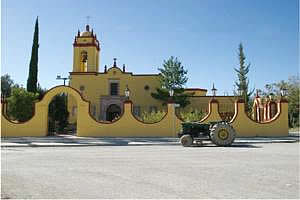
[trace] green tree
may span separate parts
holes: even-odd
[[[55,121],[56,122],[58,122],[58,131],[61,132],[65,129],[64,128],[68,125],[68,119],[69,113],[67,109],[67,96],[64,94],[59,94],[61,95],[56,95],[50,103],[49,106],[49,126],[54,128]]]
[[[6,75],[2,75],[1,78],[1,92],[3,96],[4,94],[4,97],[9,97],[11,94],[11,90],[14,84],[14,82],[10,77],[8,74],[4,74]]]
[[[287,89],[287,93],[288,107],[289,127],[299,127],[299,107],[300,87],[300,81],[299,76],[292,76],[286,81],[282,80],[276,83],[274,83],[266,84],[264,90],[262,90],[262,95],[263,97],[267,97],[268,95],[273,94],[279,98],[281,95],[281,89],[283,88]]]
[[[234,69],[237,73],[238,79],[239,80],[235,82],[235,85],[237,88],[237,91],[235,91],[234,90],[235,95],[239,93],[237,92],[239,90],[241,91],[241,95],[245,102],[245,108],[247,112],[250,112],[251,108],[251,98],[250,98],[254,91],[254,89],[251,91],[249,91],[249,81],[247,75],[249,71],[250,66],[250,62],[246,67],[245,60],[246,58],[243,51],[243,46],[241,42],[239,45],[238,55],[239,61],[239,67]]]
[[[186,105],[190,104],[188,97],[193,95],[195,93],[187,93],[183,92],[185,91],[183,87],[186,83],[188,81],[187,74],[187,70],[185,70],[181,63],[178,59],[171,56],[166,62],[164,59],[163,68],[157,68],[160,72],[160,80],[161,88],[156,88],[156,93],[151,93],[151,96],[156,99],[162,101],[163,105],[165,105],[170,99],[169,91],[172,90],[174,91],[174,96],[173,94],[172,100],[176,103],[180,104],[181,107],[185,107]]]
[[[34,102],[38,95],[30,92],[27,92],[24,88],[14,87],[13,86],[11,95],[8,99],[7,97],[8,104],[7,113],[9,117],[13,120],[18,120],[16,121],[23,122],[28,120],[33,116],[34,108]]]
[[[288,83],[287,90],[288,88],[287,95],[287,96],[289,104],[289,109],[288,107],[289,113],[289,123],[290,127],[299,127],[299,107],[300,87],[300,81],[299,76],[293,76],[289,78]]]
[[[43,96],[46,94],[47,90],[46,88],[42,88],[38,82],[37,90],[38,96],[38,98],[37,96],[38,100],[42,100]]]
[[[38,56],[39,40],[39,36],[38,17],[36,20],[34,34],[33,40],[32,51],[30,62],[29,70],[29,74],[27,82],[27,91],[29,92],[33,92],[33,93],[37,92],[37,85],[38,67]]]

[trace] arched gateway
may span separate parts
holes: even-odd
[[[115,119],[119,118],[121,114],[121,110],[120,106],[119,106],[115,104],[111,104],[107,109],[106,113],[106,117],[107,121],[113,121]]]
[[[77,103],[78,107],[78,113],[80,112],[84,113],[88,113],[88,108],[89,102],[85,101],[77,90],[71,87],[67,86],[56,86],[48,91],[46,93],[41,101],[35,103],[34,110],[34,114],[32,118],[25,122],[20,123],[16,123],[11,121],[3,115],[2,116],[1,130],[6,130],[2,132],[3,136],[7,135],[24,136],[46,136],[48,133],[48,108],[50,103],[54,96],[63,93],[73,96]],[[77,127],[80,123],[78,120]]]

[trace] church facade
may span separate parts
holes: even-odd
[[[133,103],[133,114],[139,116],[142,112],[146,111],[150,112],[165,109],[161,101],[154,99],[151,95],[157,88],[161,87],[159,80],[159,74],[136,74],[127,71],[125,65],[119,66],[115,57],[110,67],[106,66],[102,69],[100,68],[101,48],[100,44],[95,33],[91,30],[89,25],[86,25],[85,31],[81,32],[79,30],[73,44],[73,69],[70,73],[70,78],[69,85],[79,91],[84,98],[90,102],[90,113],[95,120],[104,121],[111,121],[116,117],[121,115],[123,111],[123,104],[126,99],[125,90],[129,90],[130,94],[129,98]],[[196,108],[207,111],[209,102],[213,96],[207,96],[207,90],[199,88],[186,88],[185,91],[195,94],[189,98],[191,104],[184,109],[189,110]],[[215,96],[214,98],[218,100],[220,104],[220,110],[226,112],[234,112],[234,108],[233,104],[234,100],[234,96]],[[68,99],[69,122],[73,123],[76,121],[77,103],[71,95]]]

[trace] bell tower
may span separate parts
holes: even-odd
[[[89,25],[86,25],[86,28],[84,32],[80,32],[80,30],[78,30],[77,37],[76,35],[74,40],[73,47],[73,72],[98,72],[99,70],[99,59],[100,45],[98,40],[96,34],[93,33],[93,28],[91,31]]]

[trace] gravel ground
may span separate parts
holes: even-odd
[[[282,199],[291,198],[299,199],[299,143],[275,143],[271,144],[242,144],[231,147],[196,147],[184,148],[180,146],[112,146],[77,147],[34,147],[2,148],[1,181],[1,198],[20,198],[24,199],[39,198],[47,199],[68,198],[76,199],[89,198],[152,198],[156,199],[169,198],[193,198],[197,199],[204,198],[278,198]]]

